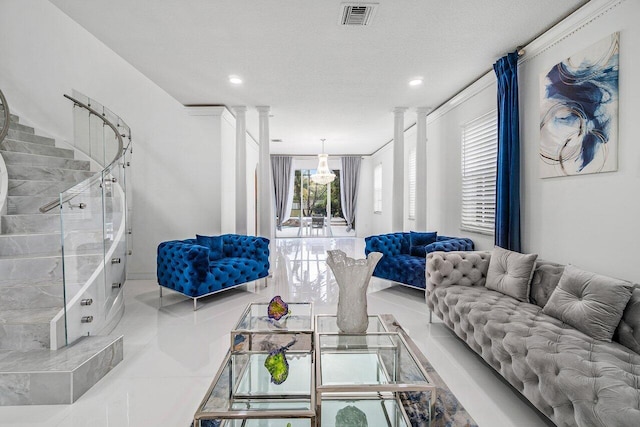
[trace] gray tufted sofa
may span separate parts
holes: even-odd
[[[522,302],[498,292],[484,288],[491,252],[471,252],[435,252],[427,254],[426,283],[426,301],[429,308],[436,315],[537,408],[558,426],[596,426],[609,427],[640,426],[640,293],[640,289],[636,286],[612,342],[597,341],[555,318],[544,314],[542,310],[564,270],[562,265],[538,260],[531,283],[530,298],[532,303]]]

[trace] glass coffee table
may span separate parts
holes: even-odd
[[[369,316],[369,327],[364,334],[343,334],[338,330],[335,315],[314,315],[311,303],[290,303],[291,318],[285,322],[273,323],[266,315],[266,304],[252,303],[247,308],[231,333],[231,347],[221,367],[194,416],[194,427],[246,427],[257,426],[300,427],[349,425],[362,425],[388,427],[410,427],[410,423],[400,397],[411,393],[411,400],[423,402],[420,408],[430,420],[431,409],[435,400],[435,387],[402,336],[394,332],[389,332],[379,316]],[[277,356],[287,367],[285,378],[277,377],[266,366]],[[363,421],[367,424],[348,424],[355,421]]]

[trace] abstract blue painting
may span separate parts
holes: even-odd
[[[541,76],[540,163],[540,177],[550,177],[587,174],[613,171],[617,170],[618,117],[618,75],[619,33],[615,33],[605,39],[574,55],[557,64]]]

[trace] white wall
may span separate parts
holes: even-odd
[[[493,247],[493,236],[484,235],[460,230],[461,214],[461,127],[466,123],[496,108],[496,86],[493,82],[489,87],[443,115],[438,117],[438,111],[428,117],[427,123],[427,229],[437,231],[439,235],[462,237],[470,237],[474,242],[477,249],[489,249]]]
[[[14,112],[28,119],[37,127],[62,140],[71,140],[72,134],[71,103],[61,96],[75,89],[95,99],[122,117],[131,127],[134,138],[134,150],[132,163],[134,216],[133,255],[130,266],[130,277],[155,277],[157,244],[163,240],[188,238],[198,233],[219,233],[221,228],[219,147],[211,143],[211,134],[216,131],[213,124],[188,115],[183,106],[46,0],[6,1],[0,3],[0,84]]]
[[[521,187],[522,231],[523,251],[537,253],[542,258],[564,263],[571,263],[588,270],[640,282],[637,242],[640,237],[640,149],[635,130],[636,117],[640,112],[640,30],[636,19],[640,14],[640,1],[626,1],[608,11],[610,2],[593,0],[586,14],[584,9],[559,26],[554,37],[544,36],[527,48],[527,54],[519,68],[522,182]],[[539,76],[558,62],[609,35],[620,30],[619,131],[618,172],[546,179],[539,178]],[[491,83],[474,96],[460,103],[448,112],[436,111],[428,117],[428,225],[443,234],[466,235],[472,238],[479,249],[490,249],[494,243],[491,237],[460,231],[460,126],[495,107],[496,87]],[[485,79],[478,86],[484,86]]]
[[[362,162],[359,188],[357,213],[356,220],[356,232],[358,237],[365,237],[371,235],[387,233],[391,232],[392,223],[391,216],[393,181],[393,148],[392,144],[388,144],[372,156],[365,157]],[[373,175],[374,167],[379,164],[382,164],[382,213],[373,213]]]

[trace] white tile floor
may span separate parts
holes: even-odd
[[[316,313],[335,313],[338,293],[325,263],[325,249],[343,249],[349,256],[363,257],[363,239],[347,238],[315,239],[278,239],[274,274],[266,286],[251,284],[202,300],[197,312],[192,311],[192,302],[179,294],[166,291],[161,302],[158,296],[158,287],[155,281],[129,281],[126,285],[126,312],[115,333],[124,334],[125,360],[73,405],[8,407],[0,407],[0,426],[129,427],[187,427],[229,346],[229,331],[249,301],[268,301],[273,295],[280,294],[285,301],[314,301]],[[393,313],[480,426],[543,426],[547,424],[544,417],[531,408],[485,364],[441,323],[428,324],[428,315],[423,292],[372,278],[368,300],[370,313]]]

